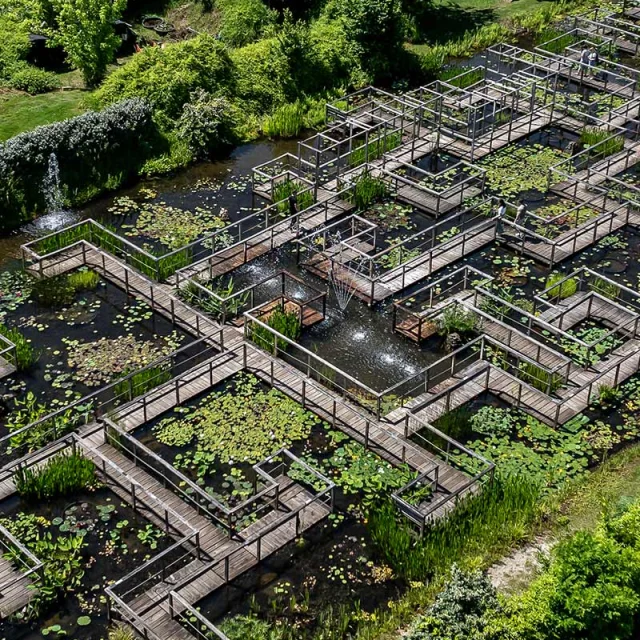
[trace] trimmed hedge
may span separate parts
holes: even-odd
[[[80,116],[38,128],[11,138],[0,146],[0,230],[7,230],[20,225],[45,209],[45,195],[42,187],[48,168],[51,154],[56,154],[60,172],[60,185],[66,202],[70,204],[83,202],[106,188],[115,188],[128,178],[136,174],[145,161],[162,150],[163,141],[154,122],[152,107],[140,98],[123,101],[99,112],[90,111]]]

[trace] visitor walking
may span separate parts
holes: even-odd
[[[580,62],[583,66],[585,70],[588,70],[589,62],[589,50],[585,44],[582,49],[580,56]]]
[[[524,226],[525,222],[525,215],[527,208],[525,203],[523,199],[521,199],[518,206],[516,210],[516,215],[514,221],[514,225]],[[523,232],[519,230],[516,230],[517,236],[521,239],[523,236]]]
[[[289,211],[290,221],[290,230],[296,231],[299,220],[298,219],[298,202],[296,193],[291,193],[288,198]]]
[[[504,220],[506,216],[507,206],[504,200],[500,199],[498,203],[497,215],[496,232],[498,234],[504,234]]]
[[[592,46],[590,49],[588,57],[588,62],[591,74],[591,75],[595,76],[597,71],[596,70],[597,66],[599,62],[599,58],[597,50]]]

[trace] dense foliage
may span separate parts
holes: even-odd
[[[636,502],[613,517],[605,516],[595,531],[579,531],[560,543],[553,552],[548,568],[523,593],[507,598],[498,598],[487,577],[477,572],[465,574],[454,568],[449,582],[425,616],[415,624],[409,636],[410,640],[452,640],[463,637],[478,640],[596,640],[609,639],[624,640],[639,637],[638,615],[640,611],[640,502]]]
[[[54,155],[59,167],[60,190],[68,203],[81,202],[106,187],[114,188],[136,173],[141,165],[161,147],[150,105],[137,98],[122,102],[100,112],[89,112],[72,119],[42,127],[15,137],[0,146],[0,201],[2,208],[1,229],[9,229],[32,217],[33,213],[45,209],[47,188],[43,188]]]
[[[120,16],[126,5],[126,0],[51,0],[56,13],[57,28],[56,39],[64,48],[71,63],[82,71],[86,84],[91,87],[96,86],[105,76],[108,64],[113,60],[120,41],[114,32],[113,24]]]

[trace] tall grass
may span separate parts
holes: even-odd
[[[353,167],[359,166],[367,162],[371,162],[397,147],[402,143],[402,134],[399,130],[390,133],[382,134],[375,138],[353,149],[349,156],[349,164]]]
[[[389,194],[389,189],[387,183],[382,179],[373,177],[369,172],[365,172],[358,177],[354,185],[353,193],[349,197],[350,201],[355,205],[357,210],[365,210],[378,199],[385,197]]]
[[[19,468],[14,475],[16,489],[20,496],[26,500],[38,501],[71,495],[77,492],[91,488],[95,483],[95,465],[88,459],[78,454],[59,454],[40,467]]]
[[[302,329],[298,312],[285,310],[285,306],[281,305],[270,312],[268,316],[261,320],[274,330],[283,335],[291,340],[297,340],[300,335]],[[276,337],[269,329],[258,324],[252,323],[251,326],[250,337],[252,341],[262,348],[269,351],[273,351],[276,345],[277,339],[277,347],[281,350],[285,351],[288,345],[286,341]]]
[[[590,283],[592,289],[601,295],[610,299],[615,300],[620,296],[621,291],[620,287],[615,284],[597,276],[595,276]]]
[[[270,138],[290,138],[299,136],[304,130],[318,128],[326,123],[326,103],[324,98],[300,100],[295,102],[282,105],[271,114],[265,117],[262,123],[262,133]]]
[[[485,486],[479,494],[472,495],[461,501],[448,517],[437,521],[426,529],[423,537],[417,540],[412,532],[404,522],[399,522],[397,513],[393,505],[387,502],[371,510],[368,520],[368,527],[377,550],[398,575],[408,580],[425,580],[457,560],[465,553],[483,550],[498,543],[512,544],[521,540],[527,525],[535,519],[538,513],[536,504],[540,494],[539,488],[527,476],[496,476],[493,482]]]
[[[536,36],[535,41],[538,46],[545,44],[544,50],[553,53],[560,53],[564,52],[564,49],[572,44],[576,41],[576,37],[572,34],[566,32],[566,30],[554,27],[550,27],[543,30]]]
[[[620,135],[612,136],[611,132],[597,127],[586,127],[581,131],[580,140],[585,146],[589,146],[596,156],[603,158],[618,153],[624,149],[624,136]]]
[[[548,393],[553,393],[562,386],[563,379],[559,374],[551,373],[543,368],[528,362],[521,362],[519,366],[519,377],[525,382],[536,389]]]
[[[463,67],[448,67],[442,70],[438,75],[438,79],[446,82],[449,84],[459,88],[465,88],[480,81],[484,78],[484,70],[481,68]]]
[[[37,361],[37,353],[33,346],[27,339],[18,329],[10,327],[0,323],[0,334],[15,345],[15,360],[14,365],[18,371],[26,371]],[[9,360],[12,357],[8,356]]]
[[[34,248],[39,255],[46,255],[62,248],[67,247],[81,240],[88,240],[90,233],[89,226],[89,222],[83,224],[62,230],[52,235],[43,238],[36,242]]]
[[[545,289],[547,289],[547,297],[554,298],[561,300],[568,298],[577,292],[579,282],[577,278],[568,278],[560,284],[557,284],[567,276],[561,273],[552,273],[546,278]]]
[[[277,209],[279,213],[284,214],[289,212],[289,205],[288,200],[289,196],[295,194],[297,201],[297,207],[298,211],[303,211],[312,205],[314,201],[313,191],[306,186],[288,177],[287,179],[274,185],[273,190],[273,200],[277,205]]]
[[[155,366],[136,372],[117,383],[114,388],[115,396],[123,401],[129,401],[157,387],[171,379],[171,373],[168,368],[161,366]]]
[[[75,292],[95,290],[100,282],[100,277],[98,273],[89,269],[83,269],[72,273],[67,276],[69,285],[73,290]]]
[[[293,103],[283,105],[276,110],[272,115],[266,117],[263,123],[262,129],[264,134],[270,138],[288,138],[297,137],[305,127],[305,109],[303,105],[299,100]]]

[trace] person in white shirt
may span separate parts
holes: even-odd
[[[595,76],[597,72],[596,67],[599,61],[598,53],[595,47],[591,47],[588,56],[588,61],[591,74]]]
[[[505,201],[501,198],[498,203],[497,215],[498,217],[496,227],[496,234],[504,234],[504,218],[506,217],[507,207]]]
[[[514,220],[514,224],[518,225],[523,226],[525,221],[524,219],[527,208],[525,202],[521,199],[517,208],[516,212],[516,216]],[[518,237],[522,237],[523,233],[518,230],[517,233]]]

